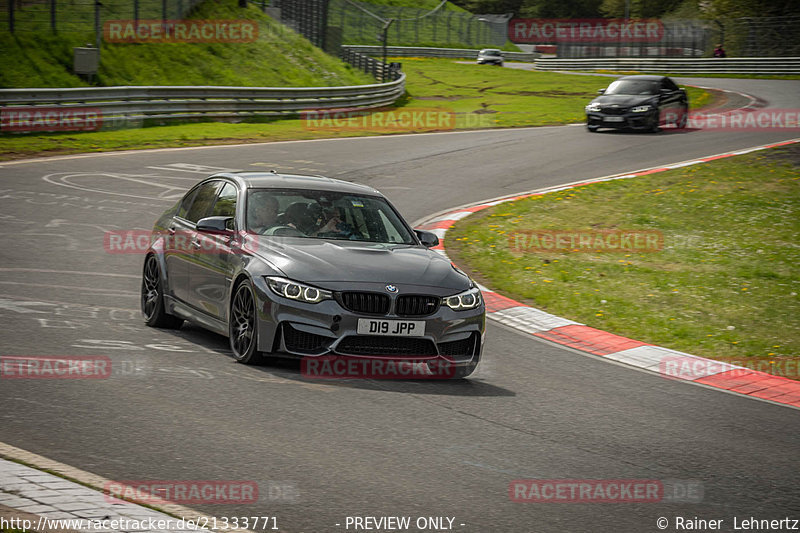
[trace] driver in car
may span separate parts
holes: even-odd
[[[278,224],[278,211],[279,207],[278,200],[272,195],[259,195],[256,202],[254,197],[248,204],[249,224],[250,230],[261,235],[268,229]]]

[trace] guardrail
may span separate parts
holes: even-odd
[[[143,119],[242,118],[257,116],[279,116],[292,115],[308,110],[351,108],[366,109],[390,105],[405,93],[405,74],[400,72],[397,79],[390,82],[359,86],[291,88],[198,86],[129,86],[90,88],[46,88],[0,89],[0,112],[3,116],[3,125],[7,126],[7,118],[17,111],[28,113],[28,117],[55,111],[62,113],[89,109],[100,114],[103,124],[114,124],[120,121],[139,121]],[[37,125],[36,131],[53,131],[61,129],[56,125],[48,130],[46,122]]]
[[[479,49],[432,48],[423,47],[386,46],[387,56],[398,57],[430,57],[443,58],[476,59]],[[502,51],[503,56],[505,60],[512,61],[532,62],[542,55],[539,53],[512,52]],[[342,48],[348,49],[372,56],[379,56],[383,54],[383,48],[380,46],[362,45],[342,45]]]
[[[345,47],[341,47],[339,53],[339,57],[344,61],[383,82],[396,80],[400,74],[400,70],[393,65],[388,65],[363,53]]]
[[[680,58],[676,59],[634,58],[544,59],[537,59],[534,66],[535,70],[602,70],[687,73],[752,74],[779,75],[784,74],[800,74],[800,57],[738,57],[736,58]]]

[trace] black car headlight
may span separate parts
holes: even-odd
[[[632,108],[631,107],[631,112],[634,113],[639,113],[651,111],[654,108],[650,105],[639,105],[641,106],[636,106]]]
[[[455,311],[473,309],[479,306],[481,302],[481,293],[477,286],[461,293],[443,298],[442,303]]]
[[[285,278],[273,276],[265,276],[271,290],[278,295],[288,299],[302,301],[308,303],[317,303],[323,300],[332,299],[332,292],[314,287]]]

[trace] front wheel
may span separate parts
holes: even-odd
[[[468,377],[474,372],[478,365],[478,361],[474,361],[464,366],[457,367],[454,372],[453,379],[463,379]]]
[[[144,320],[147,326],[168,329],[179,329],[184,320],[167,313],[165,309],[163,294],[163,287],[161,279],[159,264],[155,255],[151,255],[146,259],[144,268],[141,289],[141,308]]]
[[[682,129],[686,128],[688,122],[688,118],[689,110],[688,105],[684,105],[682,108],[680,117],[677,124],[677,129]]]
[[[659,116],[660,115],[656,114],[652,116],[651,122],[648,131],[652,133],[657,133],[661,131],[660,125],[659,122]]]
[[[252,285],[248,279],[238,284],[232,301],[229,324],[229,335],[231,350],[236,361],[245,364],[256,364],[262,362],[262,355],[257,349],[258,336],[256,303]]]

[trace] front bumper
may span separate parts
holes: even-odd
[[[390,312],[382,315],[359,313],[348,310],[337,300],[327,300],[314,304],[288,299],[277,295],[269,289],[264,279],[253,279],[258,302],[259,318],[259,351],[296,357],[320,357],[330,355],[338,355],[354,358],[376,358],[421,361],[443,360],[455,366],[475,364],[480,359],[485,333],[485,308],[483,302],[476,309],[456,311],[442,305],[432,314],[424,316],[399,316]],[[358,333],[358,321],[362,318],[421,321],[425,323],[424,337],[399,336],[367,335]],[[431,288],[398,285],[399,294],[431,294]],[[357,291],[382,292],[386,285],[358,283]]]
[[[656,111],[650,111],[641,113],[608,114],[603,112],[587,112],[587,126],[592,126],[608,128],[641,130],[650,129],[656,116]]]

